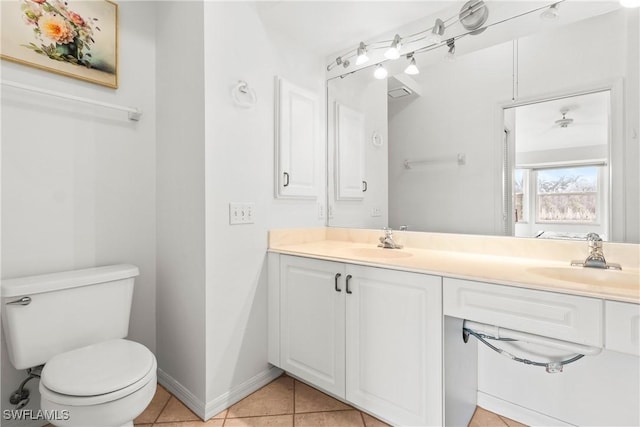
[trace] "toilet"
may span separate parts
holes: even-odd
[[[136,266],[124,264],[2,280],[2,321],[10,361],[16,369],[21,370],[43,365],[39,388],[41,396],[40,408],[53,426],[104,427],[119,427],[132,426],[135,418],[142,413],[154,396],[157,379],[157,363],[154,354],[143,345],[127,339],[134,280],[140,273]]]

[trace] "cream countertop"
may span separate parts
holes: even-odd
[[[315,229],[271,230],[269,236],[269,251],[279,253],[349,263],[493,283],[640,304],[640,245],[604,242],[604,254],[607,261],[621,264],[624,271],[590,269],[569,266],[571,260],[583,260],[588,253],[587,242],[538,240],[498,236],[482,236],[434,233],[394,232],[394,237],[406,246],[402,249],[383,249],[377,247],[378,237],[382,235],[382,230],[369,230],[326,228]]]

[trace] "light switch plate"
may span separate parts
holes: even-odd
[[[255,221],[255,203],[251,202],[242,202],[244,203],[231,202],[229,205],[229,225],[248,224],[253,224]]]

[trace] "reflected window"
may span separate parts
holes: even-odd
[[[528,222],[528,183],[529,169],[515,169],[514,174],[514,215],[514,219],[515,223],[524,223]]]
[[[598,222],[598,178],[601,167],[597,166],[585,166],[581,167],[559,168],[540,169],[536,170],[536,222],[555,223],[566,223],[594,224]]]

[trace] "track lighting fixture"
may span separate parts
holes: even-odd
[[[541,19],[549,21],[557,20],[559,16],[559,3],[558,5],[557,3],[552,5],[541,13]]]
[[[620,4],[624,7],[629,8],[635,8],[640,7],[640,0],[620,0]]]
[[[430,33],[426,36],[427,44],[436,44],[440,43],[442,39],[442,35],[444,35],[445,30],[445,26],[443,21],[438,18],[435,23]]]
[[[448,51],[445,57],[448,61],[455,61],[455,40],[456,39],[452,38],[446,41],[446,43],[448,48]]]
[[[401,37],[397,34],[396,34],[390,47],[385,53],[384,55],[387,59],[394,60],[399,58],[400,56],[400,50],[402,46],[402,41]]]
[[[407,59],[411,59],[409,64],[404,71],[406,74],[411,75],[415,75],[419,74],[419,70],[416,64],[415,57],[414,59],[413,54],[407,56]]]
[[[382,64],[378,64],[375,69],[374,73],[374,77],[377,79],[381,80],[386,78],[388,74],[388,72],[384,67]]]
[[[360,44],[357,50],[357,54],[356,65],[360,65],[365,63],[369,61],[369,58],[367,54],[367,49],[366,45],[362,42],[360,42]]]

